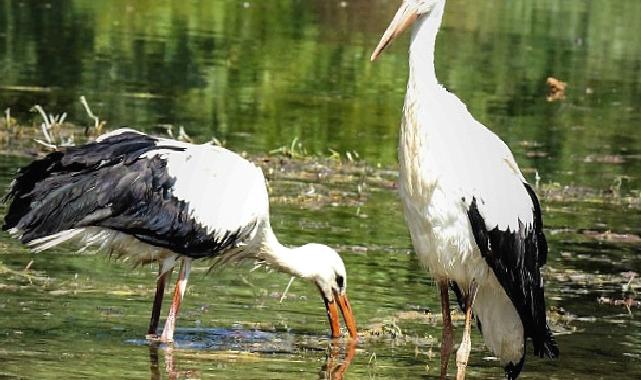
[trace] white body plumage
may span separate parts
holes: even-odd
[[[482,323],[486,345],[501,359],[503,365],[518,362],[523,355],[523,328],[517,312],[480,252],[474,238],[468,215],[468,210],[473,198],[482,203],[489,229],[499,226],[503,229],[518,227],[519,217],[511,206],[519,203],[525,208],[520,221],[532,223],[532,204],[523,186],[518,168],[505,144],[493,133],[474,120],[465,107],[458,99],[439,85],[434,85],[426,95],[416,88],[408,89],[399,141],[400,193],[408,226],[417,256],[436,278],[447,278],[453,280],[462,288],[467,288],[473,280],[480,286],[473,310]],[[414,97],[429,99],[432,103],[424,104]],[[479,157],[475,157],[480,147],[488,147]],[[450,115],[460,115],[460,120],[453,121]],[[421,126],[415,123],[421,119]]]
[[[535,355],[554,357],[558,356],[558,348],[546,322],[544,296],[540,268],[546,261],[547,249],[538,199],[523,177],[510,150],[500,138],[473,118],[462,101],[438,83],[434,65],[435,44],[445,7],[446,0],[404,0],[373,53],[371,59],[376,59],[390,42],[408,27],[413,24],[409,55],[409,76],[399,139],[400,192],[406,219],[417,256],[438,281],[443,299],[444,331],[442,347],[441,378],[446,375],[451,339],[447,286],[454,288],[461,306],[466,312],[466,330],[457,354],[457,378],[464,378],[470,349],[469,333],[472,311],[479,322],[486,345],[498,356],[510,380],[517,377],[523,365],[526,338],[533,338]]]

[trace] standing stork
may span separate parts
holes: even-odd
[[[194,259],[214,258],[218,264],[246,259],[259,260],[274,268],[314,282],[319,289],[327,311],[333,339],[340,336],[339,308],[351,337],[357,338],[356,325],[346,293],[346,270],[342,260],[335,250],[320,244],[308,244],[295,248],[288,248],[280,244],[270,226],[268,196],[264,177],[260,169],[240,156],[226,149],[208,144],[194,145],[173,140],[152,137],[136,131],[123,129],[99,137],[95,142],[53,152],[21,169],[12,184],[7,197],[11,201],[3,228],[37,251],[47,249],[69,240],[77,240],[86,246],[97,246],[138,263],[159,262],[160,268],[148,336],[155,340],[166,279],[179,258],[182,262],[171,306],[160,341],[172,342],[179,309]]]
[[[540,269],[546,262],[547,250],[539,203],[533,190],[523,177],[508,147],[500,138],[477,121],[468,111],[464,103],[438,83],[435,72],[433,51],[447,0],[404,0],[371,57],[372,62],[406,28],[413,25],[409,55],[409,75],[399,142],[400,193],[414,248],[420,260],[436,278],[440,290],[444,324],[441,352],[441,378],[446,378],[448,361],[452,346],[452,326],[450,317],[448,287],[452,287],[465,314],[465,328],[462,342],[457,352],[457,379],[463,379],[471,347],[470,335],[473,310],[487,347],[498,356],[509,379],[516,379],[524,363],[527,338],[531,338],[536,356],[558,357],[558,347],[547,324],[543,284]]]

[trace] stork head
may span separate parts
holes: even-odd
[[[389,44],[405,30],[421,17],[429,16],[432,11],[439,5],[443,5],[446,0],[403,0],[401,5],[397,11],[394,17],[384,33],[379,43],[371,55],[371,61],[375,60]]]
[[[349,333],[352,338],[357,338],[357,330],[355,321],[351,307],[346,293],[347,279],[345,267],[343,261],[337,252],[333,249],[327,246],[320,244],[307,244],[297,249],[306,252],[301,255],[304,255],[308,268],[302,276],[313,281],[319,289],[326,308],[330,325],[332,338],[336,338],[340,337],[340,326],[339,309],[342,315]]]

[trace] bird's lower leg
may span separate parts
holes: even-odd
[[[447,279],[437,281],[440,290],[443,321],[441,351],[441,365],[440,378],[445,379],[447,375],[447,369],[450,355],[452,351],[453,343],[453,328],[451,320],[449,300],[449,284]]]
[[[180,306],[186,287],[191,266],[191,259],[184,258],[181,267],[177,282],[176,283],[173,299],[161,338],[161,341],[168,342],[173,341],[173,337],[178,311],[179,313]]]
[[[171,274],[171,270],[163,273],[163,267],[161,262],[160,266],[159,275],[157,282],[157,286],[153,304],[152,311],[147,336],[148,339],[157,339],[158,337],[156,333],[159,322],[160,314],[162,303],[164,296],[165,285],[167,280]]]
[[[465,327],[462,341],[456,355],[457,363],[457,380],[464,380],[466,369],[471,348],[471,332],[472,308],[478,289],[477,283],[472,282],[466,296],[465,309]]]

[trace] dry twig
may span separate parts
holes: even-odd
[[[94,115],[90,108],[86,99],[83,95],[82,97],[81,95],[80,100],[85,109],[85,110],[89,117],[93,119],[94,121],[94,128],[98,134],[100,134],[103,126],[104,125],[104,121],[101,123],[98,117]],[[87,126],[84,131],[85,135],[86,136],[87,136],[89,131],[89,127]]]

